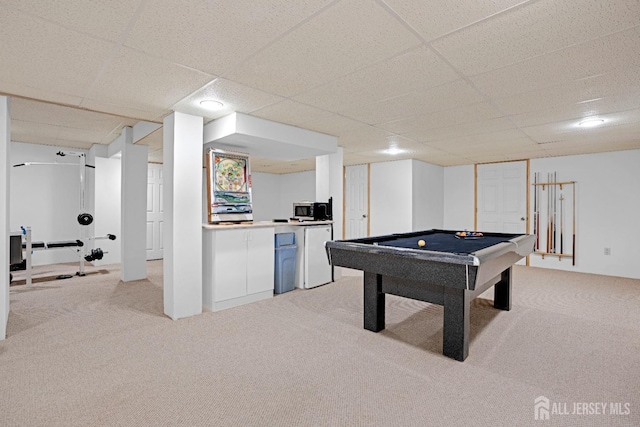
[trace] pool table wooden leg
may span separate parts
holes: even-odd
[[[385,295],[382,291],[382,276],[374,273],[365,272],[364,273],[364,328],[371,331],[378,332],[385,329]]]
[[[494,287],[494,308],[495,308],[507,311],[511,310],[511,277],[512,267],[510,267],[502,272],[501,279]]]
[[[464,289],[460,289],[448,287],[444,287],[444,317],[443,340],[443,354],[459,361],[464,361],[468,355],[469,347],[470,315],[470,293]]]

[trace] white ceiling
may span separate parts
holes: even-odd
[[[640,2],[636,0],[461,0],[453,2],[414,0],[132,0],[43,2],[36,0],[0,0],[0,93],[12,96],[12,140],[81,148],[113,142],[123,128],[142,120],[160,123],[172,110],[203,116],[207,122],[235,111],[336,136],[346,165],[413,158],[444,166],[640,148]],[[314,169],[314,159],[290,162],[255,157],[252,162],[253,171],[284,173]],[[151,161],[162,161],[162,131],[158,130],[139,142],[149,146]],[[197,103],[206,97],[224,102],[225,108],[214,113],[203,111]],[[585,129],[576,126],[581,119],[594,116],[607,120],[601,128]],[[406,152],[393,156],[381,152],[392,145]]]

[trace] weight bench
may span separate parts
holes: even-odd
[[[73,241],[69,240],[67,241],[57,241],[45,243],[46,242],[32,242],[31,245],[32,249],[52,249],[68,247],[81,247],[85,245],[81,240],[77,240]],[[22,243],[22,248],[26,250],[26,243]]]

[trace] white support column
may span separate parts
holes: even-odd
[[[9,205],[10,197],[10,121],[10,97],[0,96],[0,243],[0,340],[6,339],[6,330],[9,313],[9,288],[10,284],[9,279],[9,252],[10,230],[9,231],[10,215]]]
[[[163,138],[164,234],[164,313],[174,320],[202,313],[202,208],[203,162],[203,118],[175,112],[164,119]]]
[[[121,235],[116,237],[121,239],[121,281],[128,282],[146,278],[146,214],[148,146],[133,145],[133,131],[131,127],[125,127],[122,132],[124,137],[122,146],[121,187]]]
[[[316,157],[316,201],[327,201],[329,197],[332,197],[333,209],[333,239],[342,239],[343,229],[343,168],[344,164],[343,159],[343,147],[337,147],[337,151],[332,154]],[[334,280],[341,279],[341,269],[337,268],[334,271]]]

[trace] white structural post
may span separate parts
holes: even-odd
[[[128,282],[146,278],[146,215],[148,146],[133,145],[133,131],[131,127],[124,127],[123,132],[121,175],[121,228],[120,235],[116,237],[121,239],[121,281]]]
[[[6,339],[6,330],[9,313],[9,290],[10,282],[9,277],[10,273],[9,268],[9,245],[10,239],[9,220],[10,212],[9,208],[10,192],[10,172],[9,168],[10,156],[10,97],[0,96],[0,243],[0,328],[0,340]]]
[[[202,198],[203,174],[203,118],[175,112],[164,119],[163,136],[163,177],[164,213],[163,232],[164,254],[164,313],[174,320],[202,313],[202,213],[203,209]]]
[[[329,197],[332,197],[333,209],[333,240],[342,239],[343,211],[343,168],[344,164],[343,159],[343,147],[337,147],[336,153],[316,157],[316,201],[327,201]],[[341,279],[341,269],[335,267],[334,272],[334,280]]]

